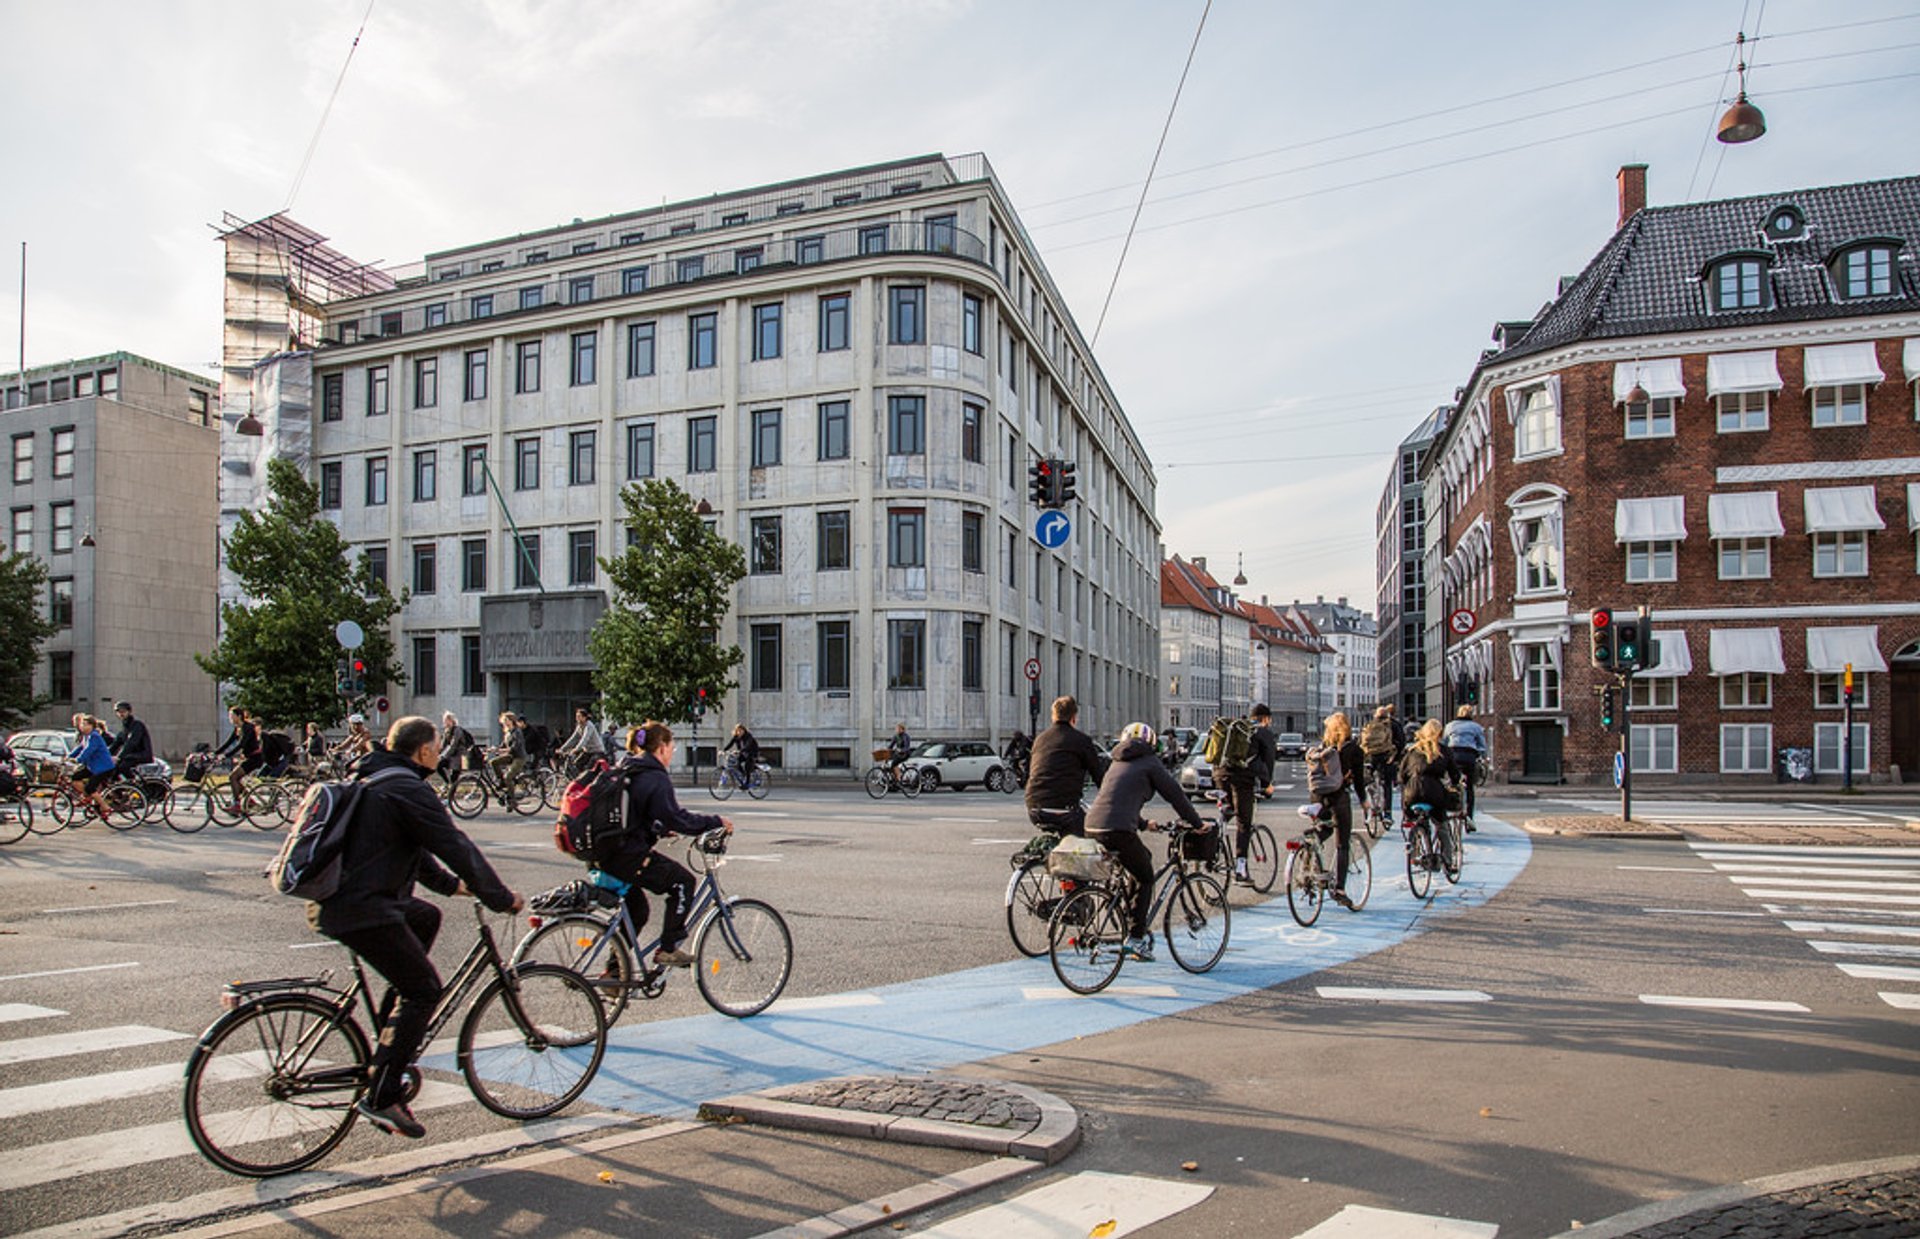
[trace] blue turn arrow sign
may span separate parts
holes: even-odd
[[[1071,532],[1071,523],[1069,518],[1064,512],[1056,510],[1042,511],[1037,517],[1034,526],[1034,536],[1039,543],[1049,549],[1057,549],[1067,541]]]

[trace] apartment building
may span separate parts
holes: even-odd
[[[1428,718],[1426,690],[1426,650],[1425,500],[1420,466],[1451,406],[1443,406],[1429,413],[1400,445],[1376,510],[1377,643],[1376,664],[1378,700],[1395,704],[1402,719]]]

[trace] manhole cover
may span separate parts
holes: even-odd
[[[809,837],[796,837],[771,840],[770,846],[801,847],[834,846],[844,844],[847,840],[835,838]]]

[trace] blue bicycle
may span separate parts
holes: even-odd
[[[688,917],[696,983],[704,999],[718,1012],[741,1019],[759,1013],[779,997],[790,975],[793,957],[792,938],[783,917],[770,905],[760,900],[727,898],[719,887],[716,871],[724,863],[729,836],[723,828],[699,835],[688,851],[689,867],[702,873]],[[609,1026],[623,1013],[633,994],[651,1000],[664,992],[668,968],[646,965],[659,945],[658,937],[642,945],[623,899],[629,885],[597,869],[587,879],[570,882],[529,901],[531,930],[514,949],[512,963],[534,962],[558,964],[590,979],[601,992]]]

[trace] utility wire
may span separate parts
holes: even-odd
[[[1130,244],[1162,153],[1211,7],[1212,0],[1206,0],[1188,55],[1178,82],[1144,183],[1107,293],[1089,343],[1090,347],[1097,342],[1121,274]]]
[[[1726,154],[1727,144],[1722,143],[1716,159],[1714,171],[1709,179],[1705,194],[1706,198],[1711,199],[1718,175]],[[1760,38],[1765,16],[1766,0],[1760,0],[1759,10],[1756,16],[1754,40]],[[1740,77],[1741,97],[1745,97],[1746,71],[1750,71],[1754,66],[1746,64]],[[1736,53],[1744,59],[1745,49],[1736,44]]]
[[[367,25],[376,0],[369,0],[367,9],[353,39],[348,52],[290,188],[283,211],[290,211],[312,162],[332,108],[339,94],[352,59]]]

